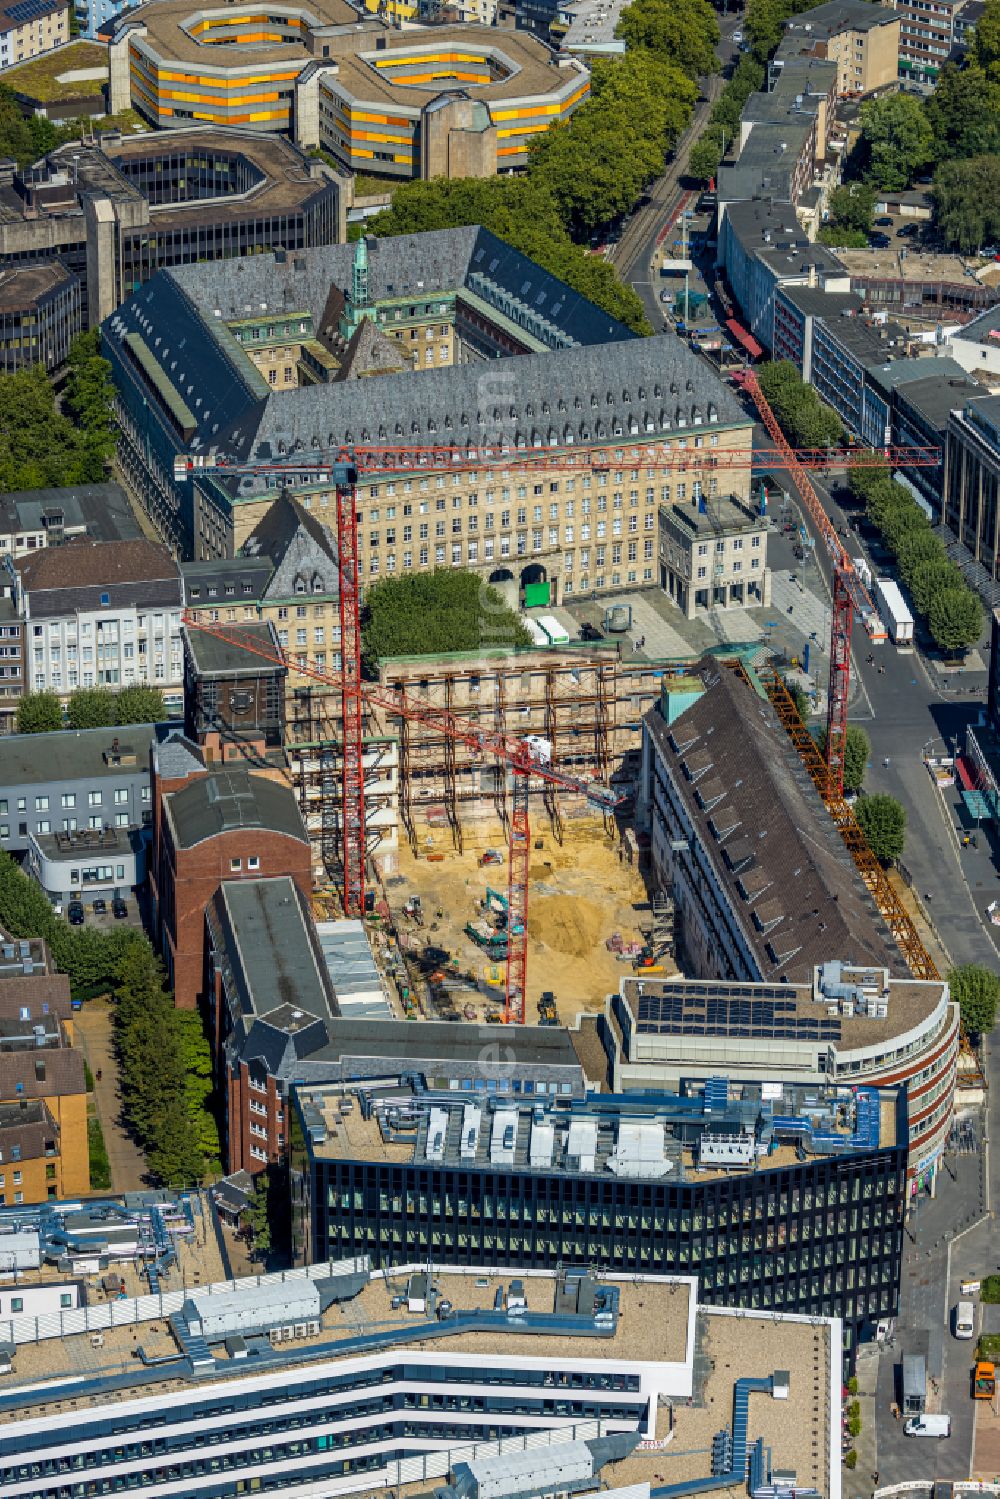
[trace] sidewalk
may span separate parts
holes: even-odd
[[[146,1185],[146,1162],[143,1154],[120,1124],[120,1100],[118,1090],[117,1063],[113,1048],[110,1005],[105,1001],[89,1001],[74,1016],[75,1033],[94,1078],[94,1098],[103,1133],[109,1160],[113,1192],[120,1193],[142,1190]]]

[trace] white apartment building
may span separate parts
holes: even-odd
[[[162,690],[168,709],[183,703],[183,654],[181,636],[182,587],[178,569],[166,548],[144,539],[120,542],[78,541],[3,563],[17,612],[24,623],[24,680],[28,691],[52,691],[64,698],[79,688],[149,686]]]

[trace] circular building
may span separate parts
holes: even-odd
[[[589,73],[576,58],[557,58],[533,36],[475,25],[390,30],[382,20],[341,0],[309,0],[308,8],[284,4],[262,8],[249,4],[193,9],[189,0],[159,0],[121,18],[110,45],[111,107],[117,111],[130,105],[161,129],[189,126],[192,121],[288,133],[303,147],[325,146],[345,167],[401,177],[428,175],[483,176],[523,166],[531,137],[568,117],[589,94]]]

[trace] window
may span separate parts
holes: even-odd
[[[88,806],[100,806],[102,803],[102,794],[100,790],[92,790],[88,792]]]
[[[230,862],[230,867],[232,872],[239,872],[242,868],[242,860],[239,858],[232,858]]]
[[[49,797],[46,795],[40,795],[35,797],[35,811],[41,811],[48,810],[49,806]]]
[[[76,798],[74,793],[63,793],[61,797],[61,806],[64,808],[74,808],[76,804]],[[6,811],[5,804],[0,809]]]
[[[249,870],[258,870],[260,867],[260,860],[259,856],[249,856],[247,862],[247,866]]]
[[[117,787],[114,791],[114,803],[117,805],[127,804],[129,797],[127,788]]]

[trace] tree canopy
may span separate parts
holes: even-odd
[[[53,386],[41,364],[0,377],[0,492],[101,482],[114,449],[113,394],[109,364],[97,355],[97,332],[80,334],[71,345],[65,393],[65,413],[56,408]]]
[[[851,473],[850,486],[853,496],[864,503],[868,519],[876,526],[893,554],[915,610],[926,620],[928,630],[937,648],[951,653],[975,642],[982,630],[982,609],[978,596],[968,587],[958,566],[947,557],[942,543],[931,529],[929,520],[907,487],[893,480],[887,468],[873,467]]]
[[[111,984],[122,956],[133,943],[145,944],[145,938],[132,927],[117,927],[103,931],[93,927],[72,928],[56,916],[48,900],[38,885],[25,874],[9,854],[0,851],[0,927],[15,938],[41,937],[48,943],[58,969],[69,976],[74,990],[94,991]]]
[[[844,769],[843,782],[845,791],[855,793],[861,789],[871,753],[871,745],[869,737],[863,729],[856,725],[848,725],[844,750]],[[827,734],[825,727],[817,735],[817,743],[825,761],[826,756]]]
[[[905,842],[906,824],[906,812],[901,803],[891,796],[882,793],[862,796],[854,806],[855,818],[865,835],[873,854],[882,863],[887,865],[895,862],[902,854]]]
[[[838,443],[844,435],[843,424],[834,411],[822,403],[812,386],[804,383],[791,361],[780,360],[766,363],[758,370],[759,384],[780,425],[793,445],[803,447],[823,447]]]
[[[42,691],[28,693],[21,697],[18,704],[16,719],[17,733],[30,734],[51,732],[63,728],[63,716],[59,697],[55,693]]]
[[[1000,238],[1000,155],[991,154],[944,162],[935,175],[933,193],[937,207],[938,228],[948,245],[964,253],[974,252],[986,242]]]
[[[932,157],[937,162],[997,153],[1000,149],[1000,82],[991,81],[980,67],[973,65],[961,67],[954,63],[947,63],[941,71],[934,91],[923,105],[932,133]]]
[[[863,148],[867,156],[866,179],[882,191],[898,191],[908,187],[916,171],[930,160],[933,135],[922,102],[912,94],[899,92],[867,100],[862,105],[859,115]]]
[[[707,76],[719,71],[720,64],[716,54],[720,33],[715,12],[707,0],[635,0],[623,10],[615,35],[623,39],[630,49],[645,48],[656,56],[675,64],[690,77]]]
[[[956,967],[949,972],[948,981],[951,999],[959,1003],[961,1022],[964,1029],[978,1035],[990,1034],[996,1022],[997,1005],[1000,998],[1000,975],[982,965],[967,963]]]
[[[166,986],[163,970],[147,942],[133,943],[119,962],[114,990],[114,1033],[119,1062],[123,1115],[145,1153],[152,1177],[161,1185],[179,1187],[197,1185],[219,1156],[217,1129],[209,1107],[211,1099],[211,1067],[200,1017],[176,1010]]]
[[[362,625],[362,643],[367,671],[375,676],[379,661],[389,657],[531,645],[531,638],[516,614],[507,607],[499,593],[474,574],[458,568],[440,568],[430,573],[405,575],[381,580],[367,590]]]
[[[820,237],[823,242],[844,247],[861,247],[867,244],[872,224],[876,194],[874,188],[868,183],[856,181],[836,187],[830,194],[828,205],[830,218],[821,228]]]

